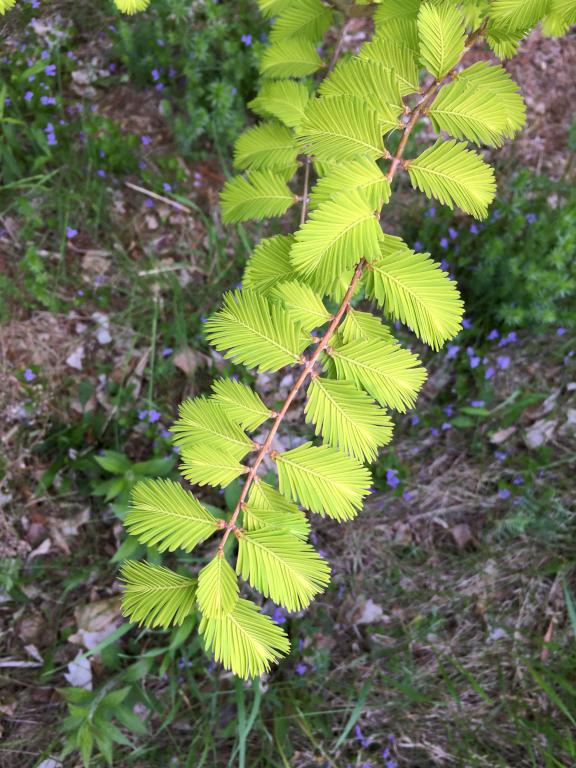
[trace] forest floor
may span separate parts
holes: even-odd
[[[314,521],[314,539],[333,565],[332,587],[303,615],[281,617],[294,641],[291,656],[267,678],[243,686],[204,656],[191,623],[184,633],[143,631],[124,625],[119,608],[118,562],[136,550],[125,538],[119,517],[140,462],[153,461],[143,472],[170,472],[177,462],[166,432],[182,399],[203,392],[214,373],[231,371],[202,339],[202,317],[212,311],[222,292],[239,282],[247,252],[262,233],[259,227],[223,229],[215,205],[229,162],[210,149],[195,158],[179,156],[155,94],[120,81],[96,87],[77,75],[74,96],[92,100],[99,115],[116,123],[123,132],[151,139],[138,148],[153,177],[130,173],[104,180],[100,203],[80,202],[88,224],[74,218],[74,197],[56,182],[32,182],[0,197],[0,267],[3,275],[0,338],[0,418],[3,425],[0,464],[0,767],[5,768],[73,768],[82,765],[77,753],[62,757],[67,686],[106,691],[128,688],[136,726],[116,722],[127,743],[115,750],[115,766],[207,766],[373,768],[448,766],[568,768],[576,763],[576,613],[574,472],[576,458],[576,339],[560,324],[544,329],[498,327],[489,335],[475,317],[444,354],[424,354],[430,376],[415,412],[396,418],[396,440],[375,466],[375,492],[358,520],[341,527],[325,520]],[[502,178],[517,161],[557,178],[567,163],[566,137],[573,118],[562,105],[574,102],[574,79],[566,74],[576,55],[576,40],[550,41],[534,36],[511,69],[527,92],[531,126],[502,165]],[[290,373],[258,377],[254,385],[272,405],[290,388]],[[76,72],[104,66],[105,50],[92,40],[76,48]],[[97,462],[104,449],[124,455],[130,470],[110,474]],[[34,210],[57,221],[53,228],[29,227]],[[301,439],[302,405],[291,414],[291,439]],[[205,500],[224,509],[231,499],[207,495]],[[182,562],[197,565],[203,550]],[[62,207],[53,209],[53,194],[61,195]],[[161,175],[177,166],[168,183]]]

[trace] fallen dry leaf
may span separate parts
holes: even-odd
[[[68,681],[71,686],[82,688],[86,690],[92,690],[93,685],[92,678],[92,670],[90,660],[83,656],[83,652],[78,652],[74,659],[68,664],[68,671],[64,674],[64,678]]]
[[[551,440],[557,425],[557,420],[551,420],[541,419],[534,424],[526,433],[525,438],[525,442],[528,448],[535,449],[543,445]]]
[[[78,630],[68,638],[71,643],[82,645],[89,650],[99,643],[115,630],[122,620],[120,612],[121,598],[115,597],[96,601],[76,609],[75,616]]]
[[[515,433],[517,428],[515,426],[511,426],[506,428],[499,430],[490,436],[490,442],[495,445],[498,445],[503,443],[511,437]]]
[[[369,598],[368,600],[357,603],[353,609],[350,621],[354,624],[368,624],[382,621],[384,617],[384,613],[382,607]]]

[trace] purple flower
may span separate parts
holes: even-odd
[[[432,206],[425,212],[425,216],[430,217],[434,217],[436,214],[436,208]]]
[[[455,358],[460,348],[458,345],[450,344],[447,347],[447,351],[446,358],[450,360]]]
[[[57,145],[57,140],[55,134],[56,133],[51,132],[47,134],[47,142],[49,146],[52,146]]]
[[[471,329],[473,325],[471,321],[465,318],[462,321],[462,325],[464,329]]]
[[[510,490],[506,488],[503,488],[498,491],[498,496],[499,498],[504,500],[509,498],[511,494]]]
[[[497,461],[501,462],[505,461],[507,457],[507,453],[503,451],[496,451],[494,455]]]
[[[164,84],[162,83],[158,83],[155,85],[155,89],[157,92],[161,92],[164,88]]]
[[[360,743],[363,748],[367,748],[370,744],[372,740],[370,737],[366,738],[363,734],[360,725],[357,724],[355,727],[355,734],[356,740]]]
[[[510,357],[508,356],[503,355],[497,357],[497,364],[500,369],[505,370],[509,367],[510,363]]]
[[[479,365],[481,361],[480,357],[476,356],[471,356],[469,359],[470,366],[473,370],[474,369]]]
[[[423,245],[418,239],[414,244],[414,248],[416,251],[420,251],[423,249]]]
[[[479,232],[478,227],[474,222],[469,228],[469,232],[472,234],[476,235]]]
[[[504,337],[500,340],[499,345],[501,347],[505,346],[510,343],[515,343],[517,340],[517,334],[515,331],[511,331]]]
[[[167,347],[163,348],[161,353],[163,357],[167,357],[173,354],[174,349],[170,347]]]
[[[152,141],[151,137],[147,135],[143,135],[142,137],[141,135],[141,142],[144,146],[148,146],[151,142]]]
[[[521,475],[516,475],[513,479],[513,484],[516,485],[523,485],[525,481],[523,476]]]
[[[458,231],[454,228],[453,227],[449,227],[448,232],[449,235],[452,240],[457,239],[458,235]]]
[[[403,499],[406,501],[410,501],[413,497],[413,492],[406,490],[403,494]]]
[[[69,240],[73,238],[78,234],[78,230],[75,229],[67,225],[66,230],[66,236]]]
[[[528,213],[525,218],[526,218],[527,223],[530,225],[534,224],[537,220],[537,215],[534,213]]]
[[[9,97],[5,97],[4,104],[6,106],[10,106],[11,102],[11,98]]]
[[[450,267],[449,263],[444,259],[442,259],[440,265],[441,270],[445,271],[443,272],[449,271]]]
[[[252,35],[250,34],[243,34],[241,37],[241,42],[246,46],[250,46],[252,43]]]
[[[556,331],[556,335],[559,336],[563,336],[566,332],[566,328],[563,327],[559,327]]]
[[[152,79],[155,81],[158,81],[160,76],[158,69],[153,69],[151,72]]]
[[[392,488],[396,488],[400,484],[400,480],[397,476],[399,471],[395,469],[388,469],[386,473],[386,481],[388,486]]]
[[[148,197],[144,199],[144,204],[147,208],[151,208],[154,207],[154,201],[152,198]]]
[[[31,101],[34,95],[32,91],[26,91],[24,95],[24,100],[27,102]]]
[[[437,437],[438,437],[440,433],[438,429],[436,427],[432,427],[430,430],[432,436]]]
[[[453,405],[449,405],[442,408],[443,411],[448,418],[452,417],[453,413]]]
[[[470,405],[475,408],[481,408],[485,406],[485,402],[482,400],[472,400],[471,402],[470,400]]]
[[[150,423],[154,423],[160,420],[161,416],[161,415],[157,410],[153,409],[150,409],[148,413],[148,419]]]
[[[56,74],[56,65],[52,64],[46,66],[44,71],[47,76],[55,76]]]
[[[412,426],[415,426],[419,424],[420,420],[419,416],[417,415],[413,415],[411,418],[411,422]]]
[[[486,380],[490,380],[494,375],[495,374],[495,370],[493,367],[489,367],[486,371],[485,374],[485,378]]]
[[[308,669],[307,665],[301,662],[300,661],[297,665],[296,663],[295,669],[296,673],[301,676],[305,675],[307,673]]]
[[[26,368],[24,372],[24,379],[28,382],[30,382],[36,379],[36,375],[30,368]]]
[[[40,98],[40,101],[42,105],[46,106],[51,105],[56,105],[56,101],[55,97],[51,97],[42,95]]]
[[[499,338],[499,334],[498,330],[494,329],[487,335],[487,340],[492,341],[493,341]]]
[[[273,621],[278,624],[282,624],[286,622],[286,618],[285,613],[281,607],[276,607],[273,613],[272,618]]]
[[[443,237],[440,241],[440,247],[444,249],[447,249],[449,246],[449,242],[447,238]]]
[[[165,192],[172,192],[172,186],[168,183],[164,182],[163,184],[163,188]]]
[[[96,172],[96,173],[99,177],[104,178],[106,175],[106,171],[102,169],[98,169]]]

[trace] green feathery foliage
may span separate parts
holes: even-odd
[[[463,309],[456,284],[427,253],[415,253],[398,237],[384,231],[379,219],[391,196],[396,175],[406,172],[415,190],[482,220],[495,194],[494,171],[467,143],[498,147],[524,127],[525,109],[516,84],[499,63],[483,61],[461,67],[467,49],[483,39],[499,57],[512,56],[522,38],[540,20],[547,34],[576,23],[576,0],[498,0],[462,3],[457,0],[382,0],[374,4],[350,0],[258,0],[263,15],[273,20],[269,44],[261,58],[262,87],[249,106],[264,121],[249,127],[237,141],[233,163],[242,173],[227,180],[220,197],[224,224],[283,216],[298,202],[299,221],[293,233],[262,238],[247,261],[242,288],[229,293],[205,325],[207,340],[226,357],[257,372],[294,368],[294,383],[283,404],[265,402],[252,387],[227,376],[214,381],[210,395],[185,400],[171,432],[181,451],[180,475],[197,486],[225,487],[242,477],[239,499],[228,519],[218,519],[176,481],[158,479],[137,484],[125,522],[127,530],[142,543],[164,551],[195,551],[204,564],[195,578],[184,577],[157,565],[127,561],[122,568],[125,615],[147,627],[170,627],[198,610],[203,644],[226,669],[243,678],[260,676],[290,650],[287,636],[257,604],[243,597],[246,589],[291,611],[300,611],[329,586],[330,567],[309,542],[309,511],[345,523],[359,513],[372,484],[369,463],[391,439],[392,423],[387,408],[402,412],[413,407],[427,374],[418,357],[397,343],[383,318],[405,324],[423,342],[436,350],[460,331]],[[374,15],[375,36],[354,55],[342,56],[339,43],[324,61],[322,38],[335,20],[342,24],[342,13]],[[306,391],[304,414],[317,440],[286,451],[273,450],[275,437],[297,396]],[[428,117],[434,130],[450,135],[415,153],[408,139],[419,120]],[[258,477],[267,455],[277,470],[278,487]],[[129,8],[147,0],[117,0]]]

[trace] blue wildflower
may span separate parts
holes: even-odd
[[[250,34],[243,34],[241,37],[241,42],[246,46],[250,46],[252,43],[252,35]]]
[[[498,330],[494,329],[492,330],[491,330],[487,337],[487,340],[492,341],[493,341],[499,338],[499,334]]]
[[[494,375],[495,374],[495,370],[493,367],[489,367],[486,371],[485,374],[485,378],[486,380],[490,380]]]
[[[473,370],[474,369],[480,364],[481,360],[479,356],[471,356],[469,359],[470,366]]]
[[[163,357],[167,357],[173,354],[174,349],[170,347],[167,347],[163,348],[161,353]]]
[[[527,223],[530,225],[534,224],[537,220],[537,215],[534,213],[528,213],[525,218],[526,218]]]
[[[442,429],[443,431],[447,431],[451,429],[452,428],[452,424],[449,422],[444,422],[442,425]]]
[[[494,455],[497,461],[502,462],[506,460],[508,454],[506,452],[502,451],[496,451]]]
[[[509,498],[511,494],[510,490],[506,488],[503,488],[498,491],[498,496],[499,498],[504,500]]]
[[[386,473],[386,482],[388,486],[392,488],[396,488],[400,484],[400,480],[397,475],[398,475],[398,470],[394,469],[388,469]]]
[[[478,234],[479,230],[477,225],[474,222],[469,228],[469,232],[474,235]]]
[[[498,356],[497,360],[497,364],[500,369],[505,370],[509,367],[510,363],[510,358],[509,356],[501,355],[503,356]]]
[[[154,68],[151,72],[152,79],[155,81],[158,81],[160,77],[160,73],[159,73],[158,69]]]
[[[460,348],[458,345],[450,344],[447,347],[447,352],[446,357],[448,360],[453,359],[456,357],[458,352]]]
[[[566,332],[566,328],[563,327],[559,327],[556,331],[556,335],[559,336],[563,336]]]
[[[67,225],[66,230],[66,236],[69,240],[73,238],[78,234],[78,230],[75,229]]]
[[[295,669],[296,673],[301,676],[305,675],[307,673],[308,669],[307,665],[301,662],[300,661],[297,665],[296,663]]]
[[[276,607],[272,616],[273,621],[278,624],[282,624],[286,622],[286,618],[285,613],[281,607]]]
[[[471,329],[473,326],[472,322],[466,318],[465,317],[462,321],[462,325],[464,329]]]
[[[448,232],[449,235],[452,240],[457,239],[458,235],[458,231],[454,228],[453,227],[449,227]]]
[[[420,251],[423,249],[423,245],[418,239],[414,244],[414,248],[416,251]]]
[[[412,426],[415,426],[419,424],[420,420],[419,416],[417,415],[413,415],[411,418],[411,422]]]
[[[449,246],[449,242],[447,238],[446,237],[442,237],[440,241],[440,247],[444,249],[447,249]]]
[[[27,102],[31,101],[34,95],[32,91],[26,91],[24,95],[24,100]]]
[[[425,216],[430,217],[434,217],[436,214],[436,208],[432,206],[425,212]]]
[[[141,142],[144,146],[148,146],[151,142],[152,141],[151,137],[147,135],[143,135],[142,137],[141,135]]]
[[[475,408],[481,408],[485,406],[485,402],[482,400],[472,400],[471,402],[470,400],[470,405]]]
[[[34,381],[36,379],[36,375],[30,368],[26,368],[24,372],[24,379],[28,382]]]
[[[52,64],[46,66],[44,71],[47,76],[55,76],[56,74],[56,65]]]
[[[516,475],[513,479],[513,484],[516,485],[523,485],[525,481],[523,476],[521,475]]]

